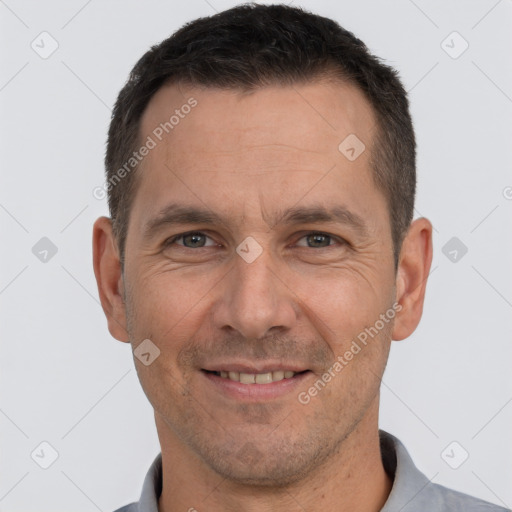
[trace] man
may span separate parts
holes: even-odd
[[[369,53],[364,44],[333,21],[291,7],[244,5],[189,23],[140,59],[116,102],[108,138],[106,164],[111,219],[102,216],[94,225],[94,268],[101,300],[112,336],[132,345],[139,380],[153,408],[162,451],[149,469],[139,502],[118,509],[123,512],[228,511],[476,511],[504,509],[431,483],[416,469],[400,440],[378,429],[379,389],[392,340],[408,338],[420,321],[432,253],[432,226],[425,217],[412,221],[415,191],[415,140],[405,92],[395,72]]]

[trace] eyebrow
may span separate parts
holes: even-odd
[[[277,225],[292,225],[312,223],[335,223],[344,225],[356,231],[363,236],[367,236],[367,227],[362,217],[343,206],[335,206],[328,208],[321,204],[314,204],[304,207],[291,207],[274,215],[271,223],[267,215],[266,221],[272,230]],[[229,218],[220,215],[204,207],[191,206],[177,203],[172,203],[160,210],[158,214],[147,222],[144,228],[144,238],[150,238],[157,232],[165,227],[188,224],[229,225]]]

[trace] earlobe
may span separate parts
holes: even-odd
[[[113,337],[120,341],[128,342],[129,338],[126,327],[126,311],[123,296],[123,279],[117,245],[113,233],[111,219],[107,217],[99,217],[93,225],[93,265],[102,307],[107,318],[109,331]]]
[[[393,340],[403,340],[412,334],[418,325],[422,315],[427,280],[430,270],[432,259],[432,225],[426,218],[419,218],[412,223],[402,245],[396,279],[396,300],[402,308],[396,317],[392,336]]]

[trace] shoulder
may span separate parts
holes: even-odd
[[[138,503],[136,502],[129,504],[122,507],[114,511],[115,512],[138,512]]]
[[[391,492],[381,512],[442,512],[511,512],[510,510],[502,507],[433,482],[418,470],[405,447],[399,439],[384,431],[380,431],[381,454],[384,466],[387,472],[393,480]]]
[[[425,492],[420,494],[418,498],[420,502],[424,501],[424,505],[429,507],[434,510],[456,512],[510,512],[510,510],[505,508],[455,490],[443,486],[439,484],[430,483],[425,490]]]

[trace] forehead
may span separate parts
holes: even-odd
[[[270,86],[247,92],[169,84],[162,87],[151,100],[141,119],[140,141],[153,140],[154,147],[141,163],[140,179],[132,209],[147,216],[157,212],[176,199],[237,215],[239,219],[254,216],[250,206],[257,203],[259,212],[270,212],[292,206],[307,195],[316,203],[344,203],[364,194],[377,194],[370,171],[370,150],[376,126],[372,108],[360,90],[346,83],[316,82],[292,86]],[[353,141],[354,136],[365,149],[354,161],[339,149],[344,140]],[[359,210],[366,209],[362,201]]]
[[[237,152],[261,144],[277,145],[284,142],[290,149],[307,150],[324,154],[337,152],[339,143],[352,132],[369,145],[375,125],[373,110],[361,91],[354,86],[340,81],[334,82],[325,80],[292,86],[267,86],[248,91],[228,89],[189,87],[178,84],[164,85],[151,99],[141,119],[141,135],[153,134],[157,130],[156,136],[161,135],[164,142],[173,146],[173,153],[180,156],[188,149],[202,151]],[[190,137],[193,131],[199,136]],[[197,105],[189,108],[191,102]]]

